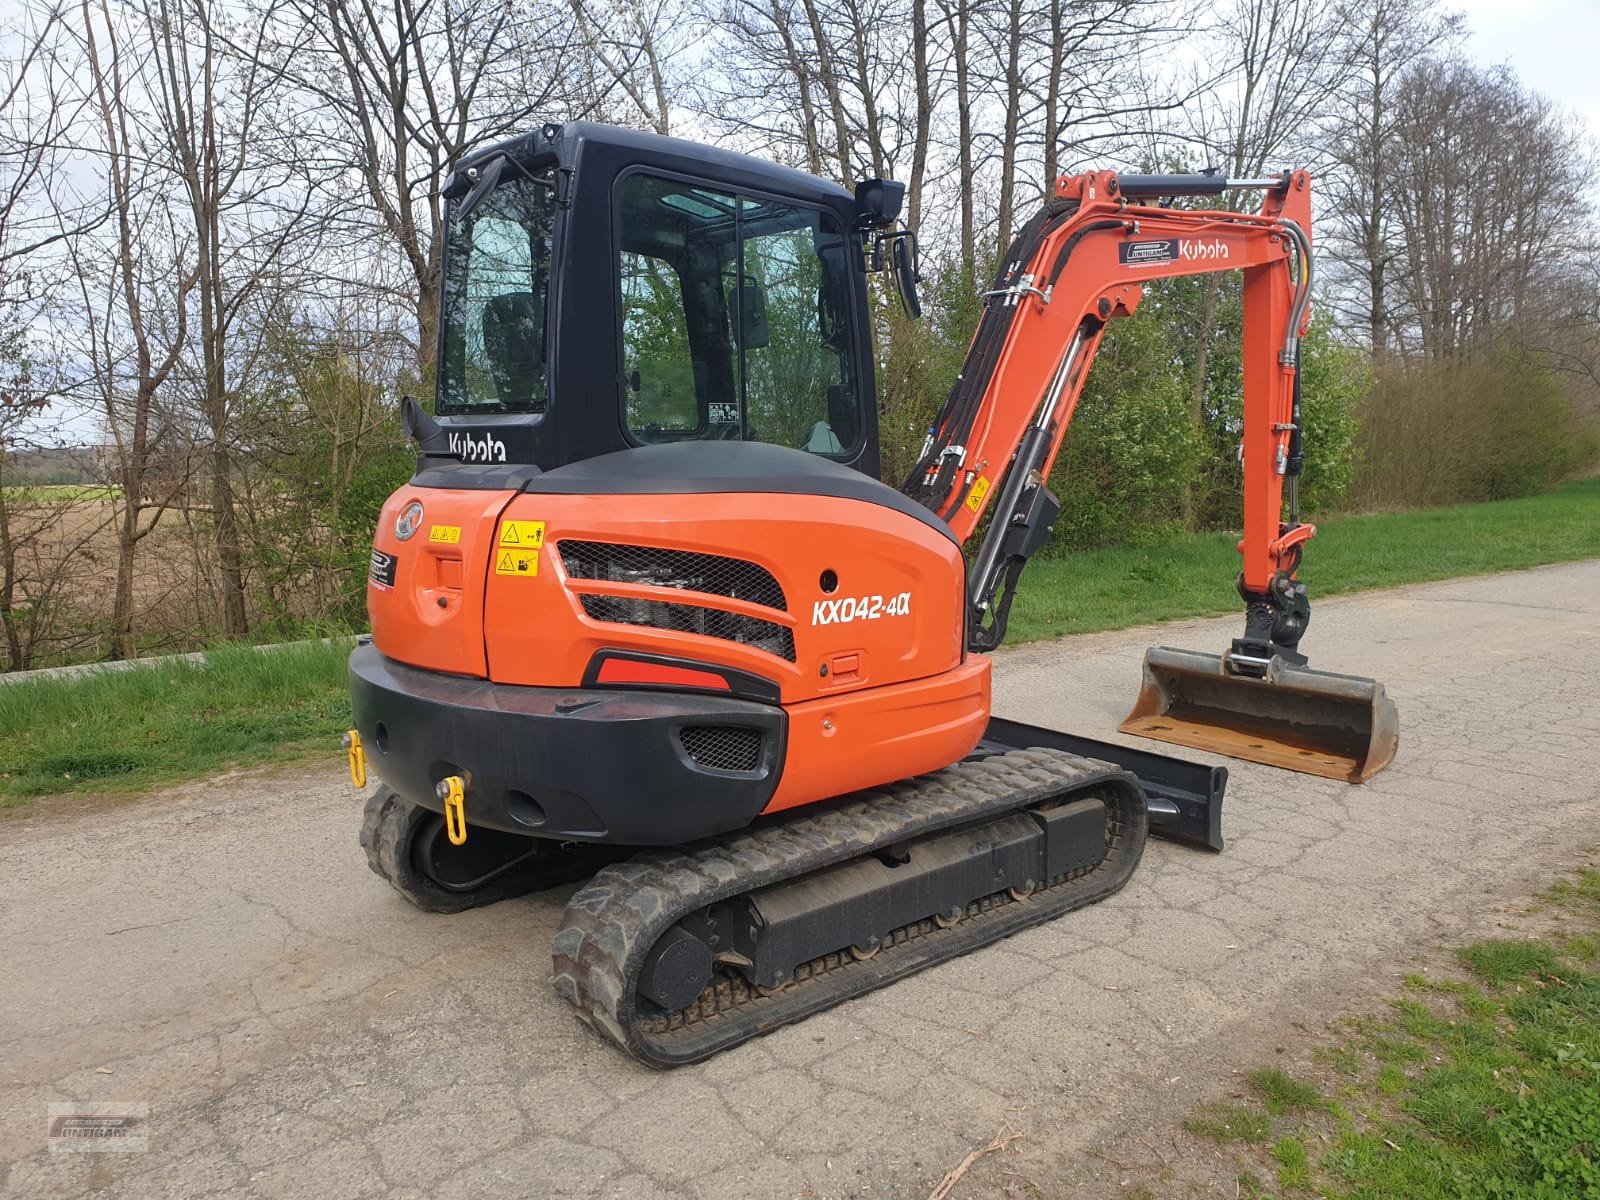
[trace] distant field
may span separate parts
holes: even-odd
[[[66,484],[62,485],[33,485],[3,488],[6,501],[13,503],[71,503],[117,499],[121,496],[121,488],[104,485]]]

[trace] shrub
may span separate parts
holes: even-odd
[[[1188,524],[1191,485],[1202,449],[1183,376],[1175,368],[1170,335],[1156,317],[1140,314],[1109,326],[1083,390],[1066,439],[1049,482],[1063,506],[1049,549],[1057,553],[1115,544],[1148,545],[1182,531]]]
[[[1594,461],[1594,420],[1579,412],[1561,380],[1533,357],[1504,350],[1443,360],[1390,361],[1375,367],[1372,389],[1360,407],[1360,465],[1350,497],[1363,508],[1407,507],[1510,498],[1547,490]]]

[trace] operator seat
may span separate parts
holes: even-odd
[[[544,395],[545,357],[544,349],[545,325],[542,301],[530,292],[512,292],[493,297],[485,306],[482,320],[485,352],[498,397],[503,404],[543,406]]]

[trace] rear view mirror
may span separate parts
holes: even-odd
[[[886,243],[889,251],[887,267],[904,312],[909,318],[918,319],[923,313],[917,286],[922,281],[916,265],[916,249],[915,234],[905,229],[892,233],[879,234],[874,241],[871,266],[875,270],[885,270],[884,254]]]
[[[920,278],[915,261],[915,235],[905,230],[894,239],[891,254],[892,272],[898,294],[906,315],[914,319],[921,318],[922,308],[917,288]]]

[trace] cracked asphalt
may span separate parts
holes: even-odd
[[[1335,1013],[1346,999],[1379,990],[1423,948],[1464,928],[1498,895],[1536,885],[1600,836],[1600,560],[1319,602],[1306,644],[1314,666],[1382,678],[1401,709],[1402,747],[1392,768],[1361,788],[1233,762],[1220,856],[1152,841],[1143,866],[1119,896],[694,1066],[661,1075],[633,1065],[578,1025],[551,991],[548,947],[570,888],[447,918],[415,912],[368,871],[356,841],[360,804],[335,756],[314,770],[233,775],[129,805],[0,823],[0,1192],[19,1196],[464,1197],[924,1197],[949,1168],[1004,1128],[1027,1136],[972,1168],[956,1197],[1007,1196],[1027,1181],[1046,1196],[1089,1194],[1085,1165],[1173,1120],[1228,1066],[1253,1066],[1282,1032]],[[1147,643],[1220,650],[1236,630],[1231,618],[1093,635],[1003,652],[997,664],[997,713],[1107,739],[1132,700]],[[147,1153],[51,1154],[45,1144],[47,1101],[146,1102],[151,1135]]]

